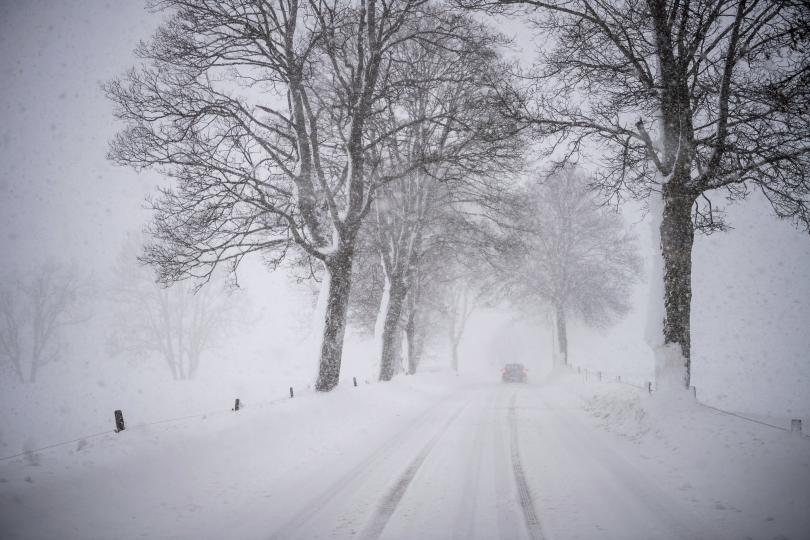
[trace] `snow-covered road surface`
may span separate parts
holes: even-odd
[[[356,537],[366,540],[381,538],[523,538],[538,539],[545,538],[521,461],[519,431],[530,427],[517,417],[517,401],[520,397],[531,398],[533,391],[522,385],[492,385],[467,387],[434,404],[345,474],[308,493],[302,493],[299,506],[293,516],[275,529],[272,539]]]
[[[761,521],[744,509],[720,519],[711,498],[677,485],[666,455],[645,456],[649,448],[600,429],[579,400],[549,385],[454,382],[443,387],[374,384],[354,391],[343,388],[330,396],[314,396],[276,406],[159,428],[137,428],[64,454],[0,464],[0,538],[164,538],[303,539],[326,538],[395,539],[686,539],[771,538],[772,522],[759,530],[750,524]],[[790,504],[800,505],[810,498],[800,485]],[[793,521],[785,531],[796,533],[806,524]]]
[[[359,533],[359,538],[455,538],[462,539],[625,538],[723,538],[722,534],[699,522],[692,511],[673,500],[646,475],[610,451],[610,447],[587,438],[593,437],[573,414],[546,401],[537,387],[518,385],[495,385],[468,389],[458,403],[452,402],[438,409],[415,430],[410,429],[398,434],[397,453],[386,452],[386,459],[368,461],[356,484],[349,480],[333,498],[304,506],[305,519],[279,531],[278,538],[308,538],[331,537],[340,522],[339,536]]]

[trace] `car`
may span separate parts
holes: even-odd
[[[511,363],[505,365],[501,371],[502,373],[502,382],[520,382],[525,383],[527,380],[527,376],[528,370],[520,363]]]

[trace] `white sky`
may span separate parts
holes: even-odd
[[[144,194],[158,179],[137,176],[133,171],[112,165],[105,158],[107,142],[116,130],[110,108],[98,85],[133,64],[132,51],[140,38],[148,38],[157,22],[137,1],[57,0],[32,0],[23,2],[3,1],[0,8],[0,211],[0,245],[4,254],[14,253],[14,264],[26,264],[53,257],[92,267],[110,263],[120,247],[124,230],[141,228],[145,216],[141,209]],[[11,258],[4,257],[5,267]]]

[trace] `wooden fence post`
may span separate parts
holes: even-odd
[[[241,399],[237,398],[235,400],[233,411],[239,411],[240,409],[240,400]]]
[[[121,410],[114,410],[115,424],[116,427],[115,432],[117,433],[125,430],[125,425],[122,412]]]
[[[792,419],[791,422],[791,432],[794,433],[801,434],[802,432],[802,420],[800,419]]]
[[[290,398],[293,398],[294,396],[293,386],[289,388]]]
[[[357,381],[356,377],[353,377],[353,386],[356,387],[357,387]]]

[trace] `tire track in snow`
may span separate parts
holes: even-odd
[[[299,510],[270,536],[270,540],[287,540],[300,536],[301,529],[312,520],[320,511],[341,494],[348,492],[374,468],[380,464],[397,446],[402,444],[403,437],[408,437],[413,432],[424,426],[425,421],[435,414],[436,408],[447,402],[454,400],[456,395],[451,395],[440,399],[415,418],[403,429],[396,433],[367,457],[343,474],[326,489],[312,499]],[[454,419],[469,402],[466,402],[450,420]],[[439,431],[439,436],[447,426]]]
[[[483,411],[478,420],[472,443],[467,446],[468,450],[466,463],[468,468],[468,473],[465,477],[462,493],[466,495],[462,500],[455,519],[453,538],[468,540],[475,537],[475,520],[478,496],[482,456],[484,449],[485,433],[489,433],[490,423],[486,415],[491,404],[488,402],[482,407]]]
[[[380,503],[369,523],[360,535],[361,540],[375,540],[379,538],[404,495],[408,487],[426,458],[450,425],[454,422],[470,402],[468,401],[458,408],[437,433],[432,437],[406,469]]]
[[[524,474],[519,451],[518,440],[517,419],[515,409],[515,404],[518,393],[514,393],[510,400],[508,417],[510,429],[510,441],[512,464],[514,474],[521,507],[525,520],[529,537],[533,540],[544,540],[544,536],[542,530],[540,522],[536,514],[532,497]]]
[[[495,474],[496,490],[496,520],[497,534],[492,535],[491,538],[507,539],[522,539],[526,537],[524,522],[521,518],[523,513],[515,503],[515,494],[516,488],[511,470],[510,436],[508,421],[508,404],[512,390],[508,390],[503,384],[497,394],[496,403],[496,417],[492,427],[493,441],[493,448],[491,466]]]

